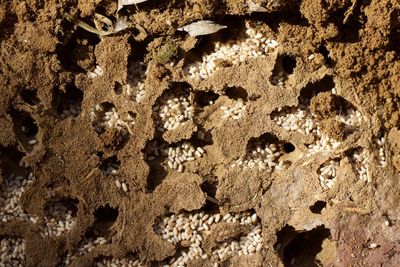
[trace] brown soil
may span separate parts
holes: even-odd
[[[262,222],[263,249],[252,256],[228,258],[221,266],[346,266],[398,266],[400,262],[399,158],[400,146],[399,114],[400,80],[400,2],[396,0],[294,1],[252,1],[266,8],[266,13],[250,13],[247,0],[150,1],[121,10],[132,24],[129,28],[113,35],[102,37],[76,27],[63,17],[66,12],[90,24],[95,12],[111,18],[116,17],[117,1],[78,1],[0,0],[0,125],[0,182],[13,172],[32,172],[38,180],[22,194],[21,205],[27,213],[43,218],[46,204],[54,198],[77,199],[77,226],[67,234],[52,238],[43,236],[37,224],[15,221],[0,224],[0,237],[15,236],[26,239],[26,266],[60,266],[67,252],[73,254],[83,239],[95,226],[97,209],[108,205],[119,213],[107,229],[111,243],[97,247],[89,253],[72,261],[71,266],[91,266],[100,255],[119,258],[132,253],[145,264],[156,266],[176,253],[177,249],[154,233],[153,226],[160,216],[181,212],[205,210],[210,204],[205,195],[218,199],[219,205],[212,204],[212,212],[228,212],[255,211]],[[228,39],[240,30],[245,21],[251,22],[278,41],[279,49],[266,57],[222,68],[200,83],[189,79],[183,69],[187,62],[200,57],[221,33],[203,37],[191,37],[175,29],[198,19],[210,19],[228,26]],[[323,87],[327,79],[332,81],[341,100],[319,88],[317,96],[305,94],[326,135],[342,142],[341,148],[328,155],[306,157],[307,145],[314,141],[295,132],[288,132],[275,124],[270,115],[281,108],[297,107],[301,95],[310,87]],[[200,128],[209,135],[205,156],[186,165],[183,173],[172,171],[160,164],[143,160],[143,150],[152,139],[170,144],[191,139]],[[284,156],[288,166],[283,171],[270,173],[230,168],[232,162],[245,154],[249,141],[266,133],[271,134],[282,142],[292,144],[295,150]],[[165,90],[181,86],[190,88],[190,96],[198,107],[195,120],[178,129],[160,135],[155,129],[152,108]],[[135,123],[129,135],[111,129],[99,134],[94,128],[90,116],[90,110],[100,103],[112,103],[121,115],[135,114]],[[352,167],[348,154],[359,148],[366,148],[377,153],[373,140],[385,136],[384,151],[388,165],[381,169],[376,154],[369,170],[370,182],[359,181]],[[117,92],[117,87],[127,83],[129,65],[134,61],[143,61],[150,67],[145,80],[146,96],[140,104]],[[344,134],[344,125],[331,119],[340,112],[346,100],[368,119],[352,134]],[[292,55],[297,65],[282,88],[269,83],[279,55]],[[245,99],[248,114],[238,122],[221,120],[219,106],[232,102],[232,96]],[[210,229],[214,233],[203,243],[205,252],[221,241],[247,231],[242,225],[223,225]],[[336,158],[340,163],[335,186],[327,191],[319,186],[318,169],[324,162]],[[114,178],[101,172],[102,162],[111,157],[116,157],[120,163],[117,178],[128,185],[129,191],[117,190]],[[80,107],[80,114],[75,118],[61,116],[62,103],[75,97]],[[37,144],[31,146],[22,128],[28,117],[37,127]],[[213,106],[200,107],[201,92],[213,92],[218,98]],[[93,80],[87,76],[98,65],[105,67],[105,74]],[[211,259],[192,261],[188,266],[212,266]],[[229,94],[225,88],[243,88],[235,91]]]

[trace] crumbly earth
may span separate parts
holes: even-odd
[[[100,257],[121,258],[131,254],[146,266],[159,266],[181,249],[167,242],[154,232],[154,224],[164,216],[184,212],[234,213],[246,211],[255,212],[261,221],[263,248],[252,255],[233,256],[221,263],[210,258],[189,261],[188,266],[212,266],[216,262],[225,266],[400,266],[399,182],[400,160],[399,100],[400,94],[400,2],[396,0],[301,0],[251,1],[265,9],[252,13],[246,0],[214,1],[210,0],[160,1],[152,0],[122,9],[118,16],[126,17],[129,27],[115,34],[101,37],[76,26],[64,18],[65,12],[90,24],[96,12],[116,21],[117,0],[83,0],[29,1],[0,0],[0,181],[4,183],[8,177],[33,173],[37,180],[25,188],[20,200],[24,213],[38,217],[37,221],[13,220],[0,223],[0,238],[21,238],[26,240],[24,266],[92,266]],[[236,65],[220,64],[220,68],[204,80],[192,80],[186,72],[187,64],[200,60],[203,53],[209,53],[215,41],[236,39],[243,31],[246,22],[278,42],[279,46],[265,57],[250,59]],[[326,153],[309,154],[308,149],[317,137],[286,130],[275,123],[270,114],[285,108],[297,107],[301,103],[310,107],[323,134],[341,142],[340,147]],[[165,91],[189,87],[189,100],[195,107],[195,117],[176,129],[164,132],[157,131],[153,108]],[[285,148],[283,169],[269,172],[256,169],[230,167],[234,161],[245,156],[249,143],[265,134],[272,136]],[[169,145],[188,140],[206,151],[202,157],[186,163],[181,173],[161,162],[160,157],[152,161],[144,156],[146,149],[153,140]],[[69,232],[56,236],[45,236],[41,230],[49,202],[59,198],[76,205],[76,224]],[[126,124],[128,116],[135,120],[129,127],[96,129],[90,114],[98,104],[114,108]],[[143,80],[145,95],[139,103],[120,91],[127,84],[131,62],[141,62],[149,67]],[[229,28],[208,36],[191,37],[177,28],[199,19],[210,19]],[[211,234],[203,245],[206,252],[219,242],[234,237],[241,227],[224,224],[215,227],[216,234]],[[362,113],[363,123],[350,131],[334,117],[350,106]],[[287,71],[287,79],[281,87],[270,83],[282,56],[294,59],[296,65]],[[372,155],[367,170],[368,182],[359,178],[353,154],[358,149],[367,149]],[[338,161],[333,187],[325,188],[320,185],[321,166],[330,160]],[[246,114],[238,120],[222,118],[221,105],[230,106],[240,98],[246,106]],[[105,236],[109,241],[67,263],[66,258],[75,254],[84,240]],[[62,115],[69,103],[77,104],[77,116]],[[105,72],[94,78],[87,75],[100,65]],[[106,171],[109,160],[116,163],[117,171]],[[200,130],[207,136],[203,141],[196,138]],[[213,98],[212,105],[203,100],[207,97]],[[376,139],[386,139],[377,145]],[[329,94],[335,87],[335,96]]]

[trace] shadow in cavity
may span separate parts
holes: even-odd
[[[391,49],[395,51],[397,53],[397,57],[400,57],[400,9],[396,9],[392,12],[390,20],[391,24],[391,29],[389,37],[390,45]]]
[[[225,93],[230,99],[237,100],[242,99],[240,100],[246,101],[248,98],[248,94],[246,90],[244,88],[240,87],[228,87],[225,89]]]
[[[164,179],[167,175],[167,170],[162,164],[167,156],[164,151],[167,145],[163,140],[154,139],[148,142],[147,142],[145,147],[142,151],[144,156],[144,159],[148,165],[150,169],[149,174],[147,180],[147,189],[149,192],[153,192],[157,186],[161,184]]]
[[[71,31],[65,35],[64,40],[58,45],[56,50],[58,58],[60,61],[61,65],[65,70],[75,72],[85,72],[89,69],[94,67],[95,62],[95,58],[94,54],[95,46],[100,42],[100,38],[98,36],[78,27],[72,34],[72,23],[66,23],[65,28],[66,29]]]
[[[321,54],[324,57],[325,63],[328,67],[332,67],[336,64],[335,63],[330,56],[330,53],[325,44],[321,43],[323,44],[320,44],[317,50],[317,52]]]
[[[18,140],[22,145],[26,151],[30,152],[33,148],[37,141],[36,136],[38,132],[38,127],[35,120],[31,116],[28,112],[15,110],[13,108],[10,112],[13,122],[13,129],[16,135]]]
[[[34,106],[40,103],[40,101],[38,97],[37,96],[37,92],[36,90],[24,89],[20,91],[20,95],[23,101],[32,106]]]
[[[120,159],[119,161],[116,155],[106,158],[104,161],[103,160],[100,166],[100,169],[104,176],[105,175],[113,175],[117,174],[121,164],[121,163]]]
[[[24,175],[28,174],[28,170],[20,166],[20,162],[23,157],[25,154],[17,150],[16,147],[1,147],[0,145],[0,175],[4,177],[4,178],[9,177],[12,175]]]
[[[198,91],[195,93],[195,97],[194,100],[197,105],[202,108],[206,107],[206,106],[214,104],[215,102],[219,97],[220,96],[212,91]]]
[[[206,193],[208,197],[211,197],[211,201],[210,198],[205,204],[203,208],[205,212],[211,212],[218,211],[219,209],[219,205],[212,200],[215,199],[215,198],[218,187],[218,178],[215,176],[211,175],[207,175],[204,179],[204,180],[201,186],[202,191]]]
[[[308,84],[302,89],[301,90],[299,98],[299,102],[302,104],[309,106],[311,98],[322,92],[327,92],[332,90],[335,86],[335,84],[332,76],[326,76],[320,80],[313,83]]]
[[[94,214],[95,220],[94,224],[93,225],[93,231],[96,235],[97,236],[108,236],[114,229],[112,229],[112,228],[118,217],[119,213],[118,209],[114,208],[113,208],[108,204],[104,205],[106,206],[102,206],[96,209]]]
[[[68,214],[72,216],[72,217],[76,217],[77,214],[79,201],[76,199],[62,197],[64,198],[56,198],[52,199],[46,203],[45,210],[45,215],[48,217],[60,219],[58,218],[64,215]]]
[[[295,146],[291,143],[288,142],[288,143],[283,144],[283,151],[286,153],[290,153],[294,151],[295,151]]]
[[[270,81],[272,85],[279,86],[283,86],[288,79],[289,75],[293,74],[295,67],[296,69],[297,62],[296,58],[294,56],[287,54],[282,54],[277,57]]]
[[[57,114],[61,116],[61,118],[65,118],[69,116],[72,117],[77,117],[81,111],[81,107],[83,99],[83,92],[73,85],[67,85],[64,93],[57,89],[53,89],[53,102],[52,102],[54,110],[56,110]]]
[[[324,201],[317,201],[311,206],[310,207],[310,211],[315,214],[321,214],[322,210],[326,207],[327,203]]]
[[[299,232],[295,230],[292,226],[287,225],[277,232],[277,243],[273,246],[278,253],[284,265],[284,266],[311,267],[324,266],[317,258],[317,254],[322,251],[322,244],[325,240],[330,238],[331,236],[330,230],[323,225],[315,228],[309,231]]]

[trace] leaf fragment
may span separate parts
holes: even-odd
[[[183,31],[185,31],[189,33],[189,35],[194,37],[197,36],[206,35],[214,33],[222,29],[227,28],[227,26],[218,24],[210,20],[201,20],[189,24],[182,27],[178,28],[178,30]]]
[[[147,0],[118,0],[118,3],[117,12],[123,8],[124,6],[129,5],[134,5],[144,2],[149,1]]]

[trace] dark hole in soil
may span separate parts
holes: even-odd
[[[68,32],[62,41],[57,47],[57,54],[60,61],[61,65],[64,69],[68,71],[79,72],[86,72],[89,67],[94,68],[95,60],[94,54],[95,46],[100,42],[100,38],[96,35],[86,31],[78,27],[74,32],[73,28],[73,24],[68,22],[65,26],[66,31]]]
[[[248,97],[248,93],[247,92],[244,88],[240,87],[229,87],[225,89],[225,91],[226,95],[231,99],[232,99],[236,100],[241,99],[245,101],[246,101]]]
[[[38,97],[37,98],[37,94],[36,90],[31,90],[25,89],[20,92],[20,95],[23,101],[32,106],[33,106],[37,105],[40,101]]]
[[[116,82],[114,86],[114,92],[118,95],[120,95],[123,91],[122,85],[120,83]]]
[[[100,169],[104,175],[110,175],[117,174],[118,171],[121,163],[118,159],[117,156],[114,155],[106,159],[101,163],[100,168]]]
[[[73,117],[77,117],[81,111],[81,106],[83,99],[83,92],[73,85],[67,85],[65,91],[65,92],[60,91],[57,89],[54,90],[53,97],[53,106],[59,115],[63,118],[70,116]]]
[[[2,176],[6,178],[13,174],[18,175],[22,173],[26,173],[27,170],[26,170],[20,166],[20,162],[23,157],[25,154],[17,150],[17,148],[13,146],[5,147],[0,146],[0,173]]]
[[[322,250],[322,245],[323,241],[331,236],[329,229],[325,228],[325,226],[320,226],[315,228],[310,231],[300,232],[295,231],[293,227],[286,225],[277,234],[278,240],[274,247],[278,252],[283,262],[284,266],[315,267],[323,265],[316,259],[316,255]]]
[[[319,44],[321,45],[319,46],[317,52],[318,50],[318,53],[322,54],[325,60],[325,64],[330,67],[332,67],[334,65],[334,61],[330,58],[329,54],[330,54],[329,50],[325,47],[327,46],[323,44]]]
[[[24,149],[28,152],[32,151],[35,144],[37,143],[36,136],[39,130],[35,120],[31,116],[28,112],[12,109],[8,112],[12,118],[13,122],[13,129],[16,135],[18,140],[22,145]]]
[[[300,102],[308,106],[310,103],[311,98],[321,92],[324,92],[331,91],[335,86],[333,79],[331,76],[325,76],[325,77],[318,81],[314,83],[310,83],[308,84],[301,90],[299,98],[299,102]]]
[[[213,104],[219,97],[220,96],[212,91],[197,91],[195,97],[195,101],[200,107],[204,107]]]
[[[391,31],[389,37],[390,43],[390,47],[397,53],[397,57],[399,57],[400,55],[400,9],[396,9],[392,12],[390,20],[391,22]]]
[[[166,144],[164,140],[160,139],[154,139],[146,143],[146,147],[141,151],[146,155],[145,160],[148,165],[150,169],[149,174],[147,178],[147,189],[149,192],[153,192],[157,186],[161,184],[163,180],[167,175],[167,169],[162,164],[166,156],[163,156],[160,152],[160,147],[165,147]],[[157,152],[154,152],[156,148]]]
[[[283,86],[287,80],[289,75],[293,73],[295,68],[297,64],[296,58],[294,56],[286,54],[282,54],[284,55],[278,55],[270,80],[271,84],[278,86]]]
[[[263,147],[268,144],[277,143],[279,142],[279,139],[274,135],[270,133],[264,133],[258,137],[252,138],[248,141],[247,148],[247,150],[251,150],[259,146]]]
[[[95,221],[93,227],[95,232],[99,232],[105,235],[105,234],[109,232],[111,228],[117,219],[119,214],[118,209],[114,208],[113,208],[108,204],[104,205],[106,206],[102,206],[98,208],[97,208],[94,214],[95,217]]]
[[[292,74],[295,68],[297,63],[295,57],[294,57],[290,55],[283,55],[282,58],[282,65],[283,69],[288,75]]]
[[[201,186],[202,191],[206,193],[207,195],[213,199],[215,199],[216,192],[218,187],[218,181],[217,177],[213,176],[207,176]],[[210,212],[216,210],[220,209],[219,208],[218,204],[213,202],[214,201],[207,200],[203,208],[205,212]]]
[[[38,128],[34,119],[27,115],[25,118],[23,118],[21,126],[22,130],[22,132],[27,138],[31,138],[35,136],[38,132]]]
[[[75,217],[77,213],[78,209],[77,207],[79,202],[78,200],[71,198],[55,198],[57,199],[53,199],[46,203],[45,210],[46,216],[48,216],[53,217],[55,213],[56,214],[64,210],[66,214],[69,210],[71,215]]]
[[[317,201],[311,206],[310,207],[310,211],[313,213],[317,214],[321,214],[322,210],[326,207],[327,203],[324,201]]]
[[[283,145],[283,149],[285,153],[289,153],[294,151],[295,150],[295,146],[291,143],[286,143]]]

